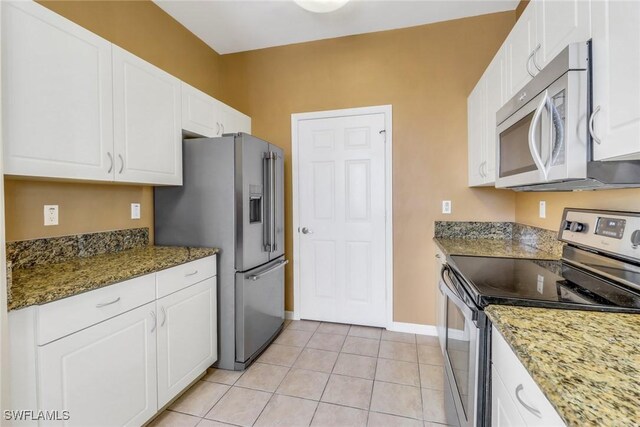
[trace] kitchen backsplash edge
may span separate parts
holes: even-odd
[[[75,258],[83,258],[108,253],[113,253],[149,245],[149,228],[144,228],[127,229],[81,234],[66,236],[9,242],[6,244],[7,262],[13,269],[26,268],[42,265],[63,262]]]
[[[561,257],[563,243],[557,240],[557,232],[536,227],[512,222],[488,222],[466,221],[435,221],[435,230],[434,234],[436,238],[445,239],[479,239],[502,240],[512,240]]]

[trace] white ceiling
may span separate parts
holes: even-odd
[[[516,9],[519,0],[352,0],[339,10],[325,14],[315,14],[302,9],[291,0],[153,0],[164,10],[220,54],[224,54],[323,39],[408,27],[466,17]]]

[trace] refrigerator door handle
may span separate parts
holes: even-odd
[[[264,212],[263,225],[263,248],[265,252],[271,252],[272,243],[271,236],[272,214],[271,201],[272,197],[271,190],[271,179],[272,175],[271,156],[271,152],[265,152],[263,158],[263,166],[264,172],[263,187],[264,197],[266,201],[263,208]]]
[[[277,196],[277,177],[276,173],[277,161],[277,153],[273,152],[270,152],[271,162],[271,195],[270,199],[271,209],[271,219],[270,232],[271,252],[275,252],[277,250],[276,235],[276,221],[277,215],[276,209],[278,201],[276,200]]]

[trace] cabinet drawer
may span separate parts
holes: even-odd
[[[38,334],[37,339],[38,345],[42,345],[85,328],[152,301],[155,299],[155,274],[150,274],[91,291],[50,303],[38,307]]]
[[[556,411],[512,350],[501,334],[493,326],[492,331],[492,368],[502,381],[510,397],[515,404],[519,413],[527,426],[561,426],[565,425]]]
[[[158,272],[156,277],[157,289],[157,298],[161,298],[186,287],[216,275],[216,255],[204,258]]]

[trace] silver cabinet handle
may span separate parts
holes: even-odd
[[[166,320],[166,312],[164,307],[161,307],[162,320],[160,325],[162,328],[165,324]]]
[[[152,312],[150,313],[153,319],[153,327],[152,327],[150,332],[153,333],[156,329],[157,324],[157,320],[156,313],[154,311],[150,311]]]
[[[542,71],[542,68],[537,64],[536,57],[537,52],[540,50],[541,46],[541,44],[538,44],[534,49],[531,56],[533,64],[538,71]]]
[[[526,69],[528,73],[531,77],[535,77],[535,74],[532,73],[530,69],[530,63],[532,62],[532,58],[534,54],[535,50],[534,52],[533,50],[527,59],[526,64]]]
[[[479,174],[482,178],[483,177],[482,168],[482,163],[480,163],[478,168],[479,170]]]
[[[589,132],[592,138],[596,143],[600,145],[602,142],[600,138],[596,135],[594,128],[594,123],[596,114],[600,111],[601,107],[602,106],[597,106],[592,113],[588,123]]]
[[[110,163],[109,170],[108,168],[108,173],[111,173],[113,171],[114,165],[114,160],[112,154],[109,152],[107,152],[108,158],[109,156]]]
[[[125,164],[123,156],[120,154],[118,154],[118,156],[121,162],[121,168],[120,166],[119,174],[122,174],[124,169]]]
[[[220,135],[220,123],[218,122],[216,122],[217,128],[216,135]]]
[[[313,234],[313,230],[309,228],[305,227],[304,226],[301,230],[302,233],[305,234]]]
[[[516,387],[515,391],[516,397],[519,403],[526,409],[534,415],[539,418],[542,418],[541,414],[539,410],[525,403],[520,396],[520,392],[522,392],[523,388],[524,388],[522,384],[520,384]]]
[[[226,133],[225,132],[224,124],[221,124],[222,134]]]
[[[96,308],[100,308],[114,304],[120,301],[121,299],[122,298],[118,297],[114,300],[109,302],[96,304]]]
[[[250,275],[246,277],[246,278],[250,280],[255,281],[259,280],[261,277],[278,269],[288,264],[289,260],[284,259],[276,265],[258,274],[254,275]]]
[[[187,273],[183,276],[185,277],[189,277],[197,274],[198,272],[198,270],[196,270],[190,273]]]

